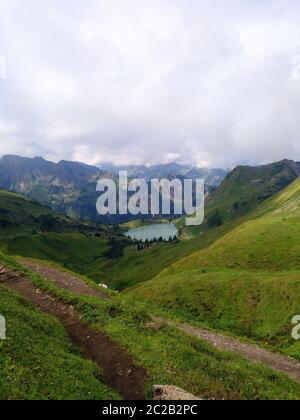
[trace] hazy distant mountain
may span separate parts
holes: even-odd
[[[152,166],[137,166],[133,165],[125,166],[116,166],[109,163],[100,165],[102,169],[116,174],[120,171],[127,171],[130,177],[135,177],[142,178],[148,181],[154,178],[166,178],[181,177],[195,179],[200,178],[205,179],[206,186],[214,188],[218,186],[229,172],[222,169],[203,169],[194,167],[187,165],[183,165],[176,163],[164,164]]]
[[[73,188],[81,184],[88,182],[95,182],[103,173],[99,168],[81,163],[75,162],[62,161],[58,163],[49,162],[40,157],[31,158],[27,158],[11,155],[6,155],[0,159],[0,187],[18,192],[27,193],[32,192],[33,189],[42,182],[46,183],[50,186],[61,188]]]
[[[87,165],[77,162],[62,161],[58,163],[49,162],[40,157],[32,158],[25,158],[17,156],[8,155],[0,158],[0,188],[25,194],[37,200],[43,204],[48,205],[57,211],[62,212],[70,216],[79,217],[86,219],[97,219],[95,204],[98,196],[96,192],[96,182],[104,174],[99,168]]]
[[[119,170],[127,170],[130,177],[140,177],[148,181],[152,178],[172,178],[177,177],[181,179],[190,178],[205,178],[207,191],[219,186],[210,196],[207,203],[207,215],[218,209],[224,220],[246,212],[257,205],[261,201],[271,196],[290,183],[300,174],[300,164],[295,162],[286,160],[268,165],[255,167],[245,166],[239,166],[226,176],[226,171],[219,169],[199,169],[173,163],[166,165],[158,165],[150,167],[142,166],[130,166],[116,167],[112,165],[103,165],[103,169],[77,162],[62,161],[58,163],[49,162],[40,157],[31,159],[17,156],[7,155],[0,159],[0,188],[25,194],[54,209],[69,216],[102,222],[120,222],[134,218],[130,216],[99,216],[96,211],[96,202],[99,194],[96,190],[96,184],[99,178],[111,172],[110,177],[116,177]]]
[[[135,177],[142,178],[149,182],[153,178],[169,178],[178,177],[182,179],[187,178],[205,178],[207,182],[207,191],[219,184],[227,173],[222,170],[202,170],[183,166],[175,163],[167,165],[159,165],[151,167],[141,166],[116,167],[112,165],[104,165],[103,169],[77,162],[62,161],[58,163],[49,162],[39,156],[33,159],[10,155],[6,155],[0,159],[0,188],[28,195],[45,205],[49,205],[55,210],[66,214],[72,217],[79,217],[83,219],[104,222],[118,222],[130,219],[131,216],[120,217],[116,216],[110,216],[100,217],[96,211],[96,202],[99,195],[96,191],[96,184],[99,178],[106,174],[115,178],[120,170],[127,170],[130,178]]]

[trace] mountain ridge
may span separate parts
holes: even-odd
[[[138,300],[155,307],[158,312],[174,316],[178,319],[214,329],[255,341],[274,348],[292,357],[300,359],[300,342],[291,338],[291,321],[299,309],[300,277],[300,265],[299,261],[300,249],[299,243],[300,221],[300,176],[294,182],[262,203],[245,217],[241,223],[225,233],[207,247],[201,249],[175,262],[157,276],[126,291],[129,299]]]
[[[64,160],[55,163],[38,156],[33,158],[22,157],[15,155],[4,155],[0,160],[0,184],[1,188],[11,190],[22,193],[28,193],[39,181],[46,180],[56,186],[67,186],[71,187],[80,182],[91,182],[96,180],[104,173],[99,168],[79,162],[71,162]],[[26,178],[28,178],[27,186],[23,184],[22,181],[26,182]]]
[[[256,207],[262,202],[280,191],[289,185],[300,176],[300,163],[285,159],[280,161],[265,165],[255,166],[245,166],[239,165],[228,174],[218,188],[215,189],[208,197],[206,207],[207,219],[217,214],[216,221],[219,217],[220,222],[228,221],[244,215]]]
[[[57,163],[51,162],[46,160],[41,157],[29,158],[12,155],[5,155],[0,160],[0,188],[27,195],[43,204],[51,207],[56,211],[70,216],[102,223],[118,223],[134,219],[132,215],[121,216],[117,215],[99,216],[96,210],[96,202],[99,195],[96,189],[96,183],[102,177],[107,176],[118,181],[117,173],[111,173],[106,170],[104,171],[98,167],[82,163],[63,160]],[[182,168],[177,164],[167,166],[161,165],[152,170],[155,172],[146,174],[129,172],[129,178],[136,177],[144,178],[148,183],[150,178],[168,178],[172,179],[176,176],[182,178],[186,177],[180,171],[168,172],[174,169]],[[207,177],[209,184],[213,179],[214,185],[223,179],[224,173],[220,169],[219,179],[215,174],[211,175],[207,170],[201,174]]]
[[[148,181],[154,178],[157,178],[182,177],[194,179],[200,178],[204,178],[207,187],[214,188],[220,184],[220,183],[228,173],[227,170],[215,168],[199,168],[186,164],[180,164],[176,162],[174,162],[167,164],[162,164],[146,166],[147,165],[116,165],[109,163],[98,166],[115,174],[121,171],[127,171],[130,177],[135,177],[142,178]]]

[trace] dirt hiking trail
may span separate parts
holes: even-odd
[[[300,362],[292,358],[260,348],[254,344],[245,343],[233,337],[228,336],[198,327],[195,327],[185,323],[180,323],[160,317],[152,316],[153,321],[157,323],[164,323],[180,330],[188,334],[210,343],[215,347],[223,351],[227,351],[240,354],[252,362],[260,363],[278,372],[285,374],[295,381],[300,384]],[[66,276],[65,288],[71,291],[85,290],[88,295],[90,288],[94,294],[95,289],[85,284],[80,278],[75,275],[73,276],[50,266],[42,262],[33,262],[22,258],[22,264],[26,266],[33,271],[56,283],[58,286],[61,281],[61,276]]]
[[[19,258],[20,263],[30,270],[41,276],[46,278],[52,282],[59,287],[68,291],[84,295],[95,296],[107,300],[111,298],[102,290],[98,290],[81,280],[79,276],[73,275],[69,273],[59,269],[53,266],[36,261]]]
[[[106,334],[93,328],[86,323],[82,322],[72,306],[65,303],[58,299],[35,287],[31,281],[22,274],[8,269],[0,264],[0,283],[17,292],[30,301],[39,309],[57,318],[65,328],[71,340],[81,349],[83,354],[89,359],[96,363],[102,371],[106,384],[118,392],[125,400],[143,400],[145,397],[144,393],[147,376],[145,369],[135,366],[132,358],[116,343]]]
[[[190,335],[206,341],[212,344],[217,348],[221,350],[237,353],[245,357],[251,361],[261,363],[273,369],[274,370],[285,374],[295,381],[300,384],[300,362],[292,358],[276,353],[274,353],[259,347],[253,344],[244,343],[235,338],[217,333],[201,328],[192,326],[188,324],[175,322],[164,318],[156,316],[152,318],[156,322],[164,323],[170,326],[175,327]]]

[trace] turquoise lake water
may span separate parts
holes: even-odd
[[[163,224],[152,224],[136,228],[131,229],[125,234],[132,239],[144,241],[148,240],[150,241],[155,239],[159,239],[161,236],[165,240],[169,240],[170,237],[174,237],[178,232],[176,226],[172,223],[167,223]]]

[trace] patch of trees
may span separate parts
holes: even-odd
[[[208,219],[208,226],[212,228],[221,226],[224,222],[223,218],[219,209],[216,209],[213,213]]]
[[[179,241],[178,237],[176,235],[174,236],[170,236],[169,239],[166,239],[161,236],[161,237],[150,240],[146,239],[145,241],[138,241],[137,247],[137,251],[141,251],[150,247],[151,245],[161,243],[178,243]]]
[[[43,232],[45,232],[58,231],[60,228],[61,227],[59,222],[51,215],[45,214],[35,218],[35,225]]]
[[[104,257],[112,259],[122,257],[124,254],[124,249],[127,245],[128,247],[129,241],[126,239],[120,239],[113,237],[111,237],[109,242],[110,248],[106,251],[103,254]]]
[[[10,226],[11,225],[13,225],[10,221],[6,220],[0,219],[0,228],[6,228]]]
[[[233,204],[233,207],[234,211],[238,211],[240,208],[240,204],[241,203],[237,202]]]

